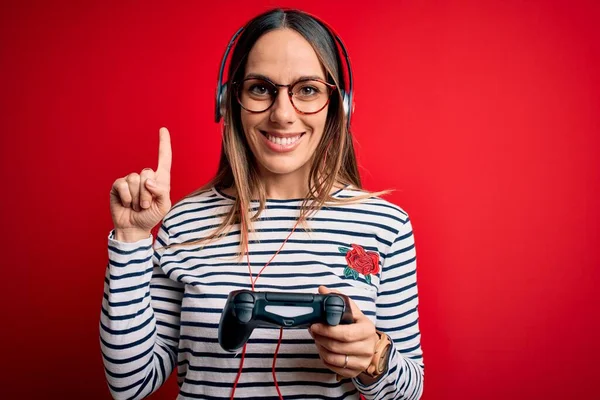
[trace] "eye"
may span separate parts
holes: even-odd
[[[321,82],[312,80],[298,82],[294,87],[293,92],[295,97],[300,100],[306,101],[322,97],[322,95],[326,93],[327,88]]]
[[[319,93],[319,89],[313,86],[307,85],[301,87],[298,91],[298,95],[307,97],[315,95]]]
[[[262,84],[252,84],[248,89],[249,93],[256,95],[262,96],[270,94],[269,93],[269,89],[266,85]]]

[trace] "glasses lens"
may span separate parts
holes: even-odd
[[[239,88],[237,96],[240,103],[244,109],[253,112],[263,112],[270,108],[273,104],[278,90],[274,84],[259,78],[250,78],[243,81]],[[323,109],[328,101],[331,91],[327,85],[322,82],[315,80],[306,80],[295,83],[291,88],[293,104],[297,110],[303,113],[314,113]]]
[[[330,94],[330,89],[322,82],[314,80],[299,81],[292,87],[293,99],[293,103],[298,110],[305,113],[313,113],[319,111],[327,104]]]
[[[249,111],[256,112],[261,112],[267,110],[272,104],[275,96],[276,88],[270,83],[264,80],[252,78],[243,81],[238,94],[239,101],[243,108]]]

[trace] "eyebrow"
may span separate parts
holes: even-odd
[[[295,83],[299,81],[308,80],[324,80],[326,79],[318,75],[306,75],[298,78],[292,81],[292,83]],[[246,75],[244,79],[253,78],[260,79],[275,83],[274,80],[264,75],[255,73],[250,73]]]

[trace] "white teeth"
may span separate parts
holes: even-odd
[[[293,137],[282,138],[280,137],[275,137],[267,134],[267,139],[273,143],[280,145],[287,146],[289,146],[296,142],[296,141],[300,139],[301,135],[300,135]]]

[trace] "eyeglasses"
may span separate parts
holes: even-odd
[[[267,111],[275,102],[280,88],[288,88],[287,92],[291,103],[296,111],[301,114],[315,114],[322,110],[328,105],[331,95],[337,86],[318,79],[303,79],[289,85],[276,84],[269,80],[264,78],[249,77],[237,83],[234,83],[237,99],[242,108],[251,113],[259,113]]]

